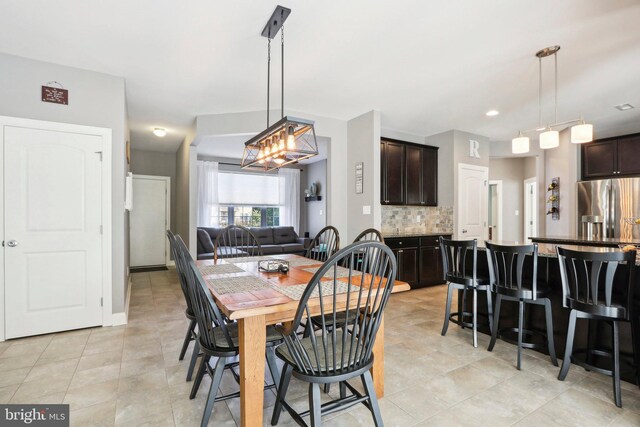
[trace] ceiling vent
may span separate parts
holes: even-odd
[[[615,108],[621,111],[624,111],[629,110],[635,108],[633,105],[626,103],[624,104],[620,104],[615,106]]]

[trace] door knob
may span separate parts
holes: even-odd
[[[467,233],[467,230],[466,229],[462,229],[461,232],[463,233]]]
[[[15,247],[18,246],[18,242],[15,240],[11,240],[7,242],[7,246],[11,247]]]

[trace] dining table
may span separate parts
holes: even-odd
[[[315,272],[322,266],[322,262],[292,254],[281,254],[253,257],[245,257],[210,260],[198,260],[196,264],[221,312],[231,321],[237,321],[239,334],[240,400],[241,426],[262,426],[265,374],[266,325],[285,324],[293,320],[303,292]],[[377,396],[381,398],[384,394],[384,319],[378,331],[373,351],[373,363],[371,371]],[[266,260],[279,260],[288,262],[288,271],[267,272],[259,269],[259,263]],[[411,288],[408,283],[395,280],[392,293],[407,291]],[[313,315],[321,314],[320,298],[316,297],[309,300]],[[338,298],[336,304],[346,304],[345,298]],[[331,281],[334,277],[323,277],[321,281]],[[345,280],[345,276],[336,280]],[[351,282],[355,284],[355,276]]]

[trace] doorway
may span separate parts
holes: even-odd
[[[538,236],[538,217],[537,213],[538,209],[537,181],[535,177],[533,178],[529,178],[524,181],[524,238],[526,242],[532,237]]]
[[[502,197],[503,193],[502,188],[502,180],[490,180],[489,185],[488,206],[489,210],[488,215],[488,226],[489,240],[502,240],[502,216],[503,212]]]
[[[133,175],[132,194],[132,209],[130,217],[130,268],[165,266],[170,263],[169,256],[168,240],[165,233],[170,227],[170,177],[145,175]]]
[[[477,239],[481,241],[487,240],[488,188],[488,167],[463,164],[458,164],[458,213],[457,238],[466,240],[473,239]]]
[[[3,225],[3,243],[1,261],[5,274],[0,280],[0,340],[88,327],[111,324],[111,130],[66,124],[5,117],[0,117],[1,173],[3,196],[0,200],[0,221]]]

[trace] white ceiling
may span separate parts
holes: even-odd
[[[237,159],[241,157],[244,149],[244,143],[255,135],[251,134],[247,135],[216,135],[201,137],[197,146],[197,151],[198,155],[228,159]],[[311,158],[298,162],[301,164],[311,164],[323,160],[327,158],[327,154],[329,139],[322,137],[317,137],[318,150],[319,154]]]
[[[278,2],[293,10],[286,24],[286,108],[347,120],[372,109],[381,110],[383,127],[425,136],[454,128],[488,136],[494,140],[509,140],[519,128],[531,128],[537,124],[537,60],[533,55],[538,49],[555,44],[563,46],[559,54],[559,121],[582,115],[595,125],[597,137],[640,130],[640,2],[636,0],[550,0],[526,1],[498,0],[314,1],[106,0],[0,0],[0,51],[125,77],[132,143],[135,148],[174,151],[196,115],[265,109],[266,41],[259,33]],[[150,134],[153,127],[166,127],[169,134],[162,140]],[[627,102],[635,105],[637,109],[621,113],[612,106]],[[488,118],[483,113],[492,108],[502,111],[498,117]],[[274,68],[273,83],[278,93],[279,72]],[[551,113],[550,97],[545,98],[546,113]],[[276,66],[280,60],[277,47],[272,58]],[[280,101],[275,95],[273,107]]]

